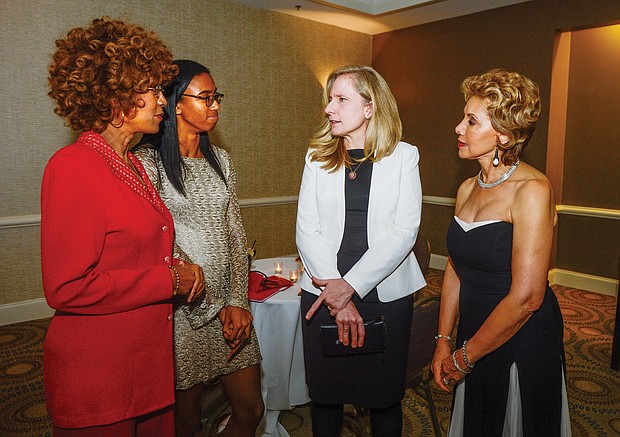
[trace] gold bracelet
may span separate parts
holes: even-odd
[[[180,285],[180,277],[178,272],[174,266],[168,266],[173,272],[175,276],[176,282],[173,291],[173,296],[176,296],[178,293]]]
[[[453,341],[452,337],[448,335],[443,335],[439,334],[434,337],[436,339],[434,340],[444,339],[449,340],[447,341],[451,342]]]

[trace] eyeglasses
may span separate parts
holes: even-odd
[[[159,85],[152,87],[148,87],[147,90],[153,92],[157,97],[165,95],[164,94],[164,90],[162,86],[160,85]]]
[[[212,95],[206,96],[200,96],[185,94],[181,94],[184,96],[195,98],[199,99],[204,101],[207,107],[211,107],[216,100],[218,104],[220,104],[222,99],[225,95],[217,92]]]

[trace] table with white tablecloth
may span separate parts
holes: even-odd
[[[296,285],[273,295],[263,302],[250,302],[250,307],[254,318],[253,323],[258,339],[263,359],[261,366],[261,389],[266,411],[257,431],[256,436],[275,436],[284,437],[289,435],[278,420],[281,411],[291,409],[295,406],[306,404],[309,400],[305,379],[301,325],[299,286]],[[283,261],[283,271],[282,276],[288,279],[290,270],[300,270],[301,266],[293,257],[280,257],[254,261],[252,269],[260,271],[269,276],[274,275],[274,262]]]

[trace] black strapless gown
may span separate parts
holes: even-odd
[[[456,389],[450,436],[500,437],[504,435],[515,435],[548,437],[570,435],[564,378],[563,321],[557,300],[551,288],[547,285],[544,300],[540,308],[510,340],[498,349],[477,362],[475,368]],[[447,242],[450,256],[460,279],[460,318],[457,337],[457,346],[475,334],[501,300],[508,294],[511,284],[511,267],[513,228],[511,223],[500,221],[483,224],[467,231],[454,218],[449,228]]]

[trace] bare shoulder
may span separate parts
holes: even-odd
[[[513,218],[518,216],[525,217],[538,213],[545,215],[550,214],[555,215],[555,203],[553,191],[551,184],[547,178],[542,172],[527,164],[523,164],[523,170],[519,176],[511,208],[511,214]]]
[[[515,194],[515,201],[527,201],[528,199],[537,200],[553,200],[553,192],[551,184],[547,177],[541,172],[535,168],[527,164],[522,164],[522,170],[523,170],[519,176],[517,188]]]

